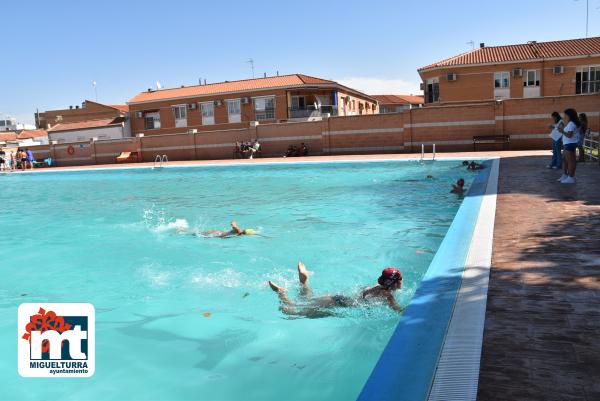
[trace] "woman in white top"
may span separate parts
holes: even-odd
[[[562,169],[562,156],[561,152],[562,148],[562,135],[558,129],[564,127],[564,124],[560,115],[558,112],[554,111],[551,115],[553,122],[549,127],[552,130],[550,136],[552,140],[552,158],[551,163],[546,167],[553,169]]]
[[[574,109],[570,108],[564,111],[565,115],[564,122],[565,120],[566,125],[564,129],[559,127],[558,129],[563,135],[563,139],[562,137],[564,147],[563,154],[563,158],[564,174],[557,180],[563,184],[571,184],[575,183],[576,157],[575,155],[578,142],[579,142],[579,131],[580,123],[577,112]]]

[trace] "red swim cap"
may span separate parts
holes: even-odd
[[[386,288],[389,287],[396,282],[402,280],[402,275],[399,269],[392,267],[388,267],[383,270],[381,275],[378,280],[378,283]]]
[[[464,178],[463,180],[462,178],[458,180],[457,183],[460,187],[464,186],[465,183]]]

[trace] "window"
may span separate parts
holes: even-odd
[[[240,99],[234,99],[230,100],[227,100],[228,118],[229,123],[236,123],[241,121],[241,103]]]
[[[292,99],[292,110],[302,110],[306,109],[306,105],[305,98],[304,96],[292,96],[291,101]]]
[[[501,89],[509,88],[509,72],[498,72],[494,73],[494,88]]]
[[[201,103],[202,120],[202,124],[205,125],[210,125],[214,124],[214,103],[212,102],[207,102],[205,103]]]
[[[5,120],[0,120],[0,126],[5,126]]]
[[[256,119],[258,121],[271,119],[275,119],[275,99],[274,95],[269,97],[260,97],[254,99],[254,104]]]
[[[539,74],[538,70],[527,70],[526,73],[525,77],[524,86],[529,87],[538,87],[540,86],[539,79]]]
[[[173,111],[174,109],[175,119],[177,120],[186,119],[187,117],[186,109],[186,105],[176,105],[178,106],[174,106]]]
[[[576,72],[576,94],[595,93],[600,91],[600,66],[583,66],[581,67],[577,67]]]
[[[439,83],[437,82],[427,83],[427,102],[429,103],[438,102],[439,100]]]
[[[161,126],[160,121],[160,116],[159,112],[153,112],[151,113],[147,113],[144,115],[145,129],[149,130],[154,129],[160,129]]]
[[[187,107],[184,103],[184,105],[177,105],[173,107],[173,110],[175,118],[175,126],[178,127],[183,127],[187,126]]]

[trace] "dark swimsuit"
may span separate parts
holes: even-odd
[[[356,301],[354,298],[342,295],[335,295],[331,297],[337,307],[350,307],[355,305]]]

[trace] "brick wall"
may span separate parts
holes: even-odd
[[[303,142],[308,146],[310,155],[364,153],[403,153],[420,151],[421,143],[429,147],[435,143],[437,151],[473,151],[472,138],[476,135],[511,135],[510,149],[550,149],[548,126],[551,122],[550,115],[552,111],[563,112],[568,106],[587,113],[592,131],[598,132],[600,124],[600,94],[525,99],[512,99],[499,102],[493,101],[434,106],[411,109],[401,113],[340,117],[333,117],[320,121],[295,123],[261,124],[256,127],[200,132],[193,134],[169,134],[119,140],[54,145],[42,147],[31,147],[36,156],[47,153],[56,160],[58,165],[75,165],[112,163],[116,155],[122,151],[139,151],[142,155],[142,161],[153,161],[157,154],[166,154],[170,160],[217,159],[232,159],[235,142],[249,141],[258,138],[263,156],[282,156],[289,145],[298,145]],[[73,154],[68,154],[67,150],[70,145],[74,148]]]

